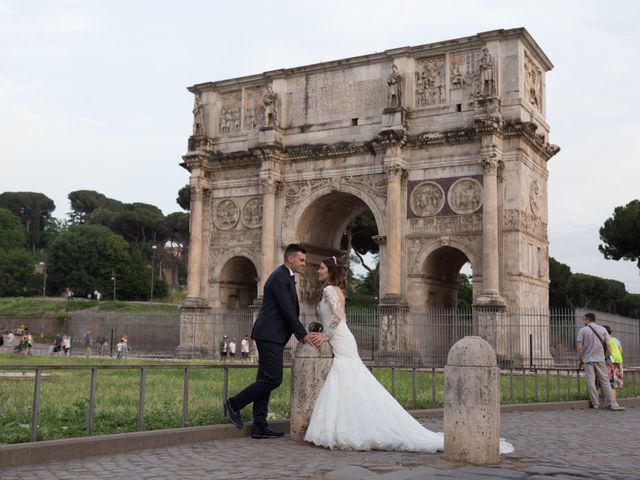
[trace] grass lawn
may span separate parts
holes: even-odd
[[[90,379],[90,370],[44,370],[45,376],[42,381],[38,438],[43,440],[86,435],[86,426]],[[128,432],[137,430],[137,411],[140,370],[98,370],[94,426],[96,434]],[[190,365],[220,365],[216,362],[180,362],[180,369],[146,370],[144,428],[148,430],[181,427],[183,381],[183,367]],[[31,406],[33,399],[33,380],[9,380],[4,378],[0,380],[0,444],[27,442],[30,437]],[[501,382],[502,403],[522,403],[547,400],[547,391],[551,401],[580,399],[586,399],[586,388],[581,377],[579,396],[576,379],[553,375],[549,375],[549,390],[545,374],[538,376],[538,397],[535,396],[535,377],[516,373],[513,377],[503,375]],[[223,377],[222,369],[194,369],[190,369],[188,415],[188,426],[207,425],[225,422],[221,409]],[[432,374],[431,370],[418,370],[416,374],[416,409],[442,407],[444,398],[444,375],[439,372]],[[27,357],[10,354],[0,355],[0,365],[85,365],[87,360],[81,358],[63,358]],[[278,419],[289,418],[290,369],[286,368],[283,383],[271,396],[270,410]],[[407,408],[413,408],[412,370],[396,370],[396,399]],[[231,369],[229,373],[229,395],[234,395],[254,380],[256,371],[252,369]],[[374,368],[374,375],[391,392],[392,373],[390,368]],[[91,359],[96,365],[125,364],[112,359]],[[128,360],[127,365],[148,365],[155,362]],[[247,408],[242,412],[245,420],[250,420],[251,409]],[[432,398],[432,382],[435,382],[435,399]],[[556,392],[559,380],[560,395]],[[167,364],[158,360],[157,364]]]
[[[158,303],[151,304],[142,302],[103,301],[99,302],[81,298],[77,298],[72,301],[54,298],[2,297],[0,301],[0,316],[14,316],[20,318],[40,318],[44,317],[63,318],[65,313],[91,309],[96,309],[100,311],[152,312],[177,312],[178,305]]]

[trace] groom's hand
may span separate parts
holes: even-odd
[[[311,332],[306,335],[303,340],[305,343],[309,343],[317,347],[322,343],[322,339],[320,334],[316,332]]]

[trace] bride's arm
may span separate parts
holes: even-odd
[[[327,339],[330,339],[338,325],[344,318],[344,305],[340,295],[337,293],[337,287],[329,286],[323,290],[323,298],[329,306],[332,316],[331,321],[328,328],[323,332]]]

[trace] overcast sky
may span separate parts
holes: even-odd
[[[598,251],[599,228],[615,207],[640,197],[640,128],[638,95],[640,28],[640,2],[564,1],[373,1],[237,1],[0,0],[0,191],[42,191],[56,202],[55,216],[62,217],[69,211],[68,192],[88,188],[125,202],[144,202],[159,206],[165,214],[180,209],[175,202],[177,190],[187,182],[188,173],[179,166],[191,130],[193,97],[184,88],[193,84],[408,46],[446,40],[500,28],[526,27],[556,66],[546,78],[548,117],[552,141],[563,148],[549,163],[549,233],[551,255],[576,271],[624,281],[628,290],[640,294],[640,274],[634,263],[606,261]]]

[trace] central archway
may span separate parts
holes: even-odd
[[[320,294],[320,285],[317,279],[317,269],[322,259],[329,256],[342,257],[342,262],[348,262],[349,258],[345,257],[344,238],[347,227],[356,219],[365,214],[370,212],[375,219],[375,214],[364,200],[354,194],[341,191],[332,191],[318,197],[309,202],[300,215],[296,228],[296,237],[307,248],[307,266],[300,279],[300,299],[302,308],[307,311],[314,309]],[[377,218],[375,235],[381,230]]]

